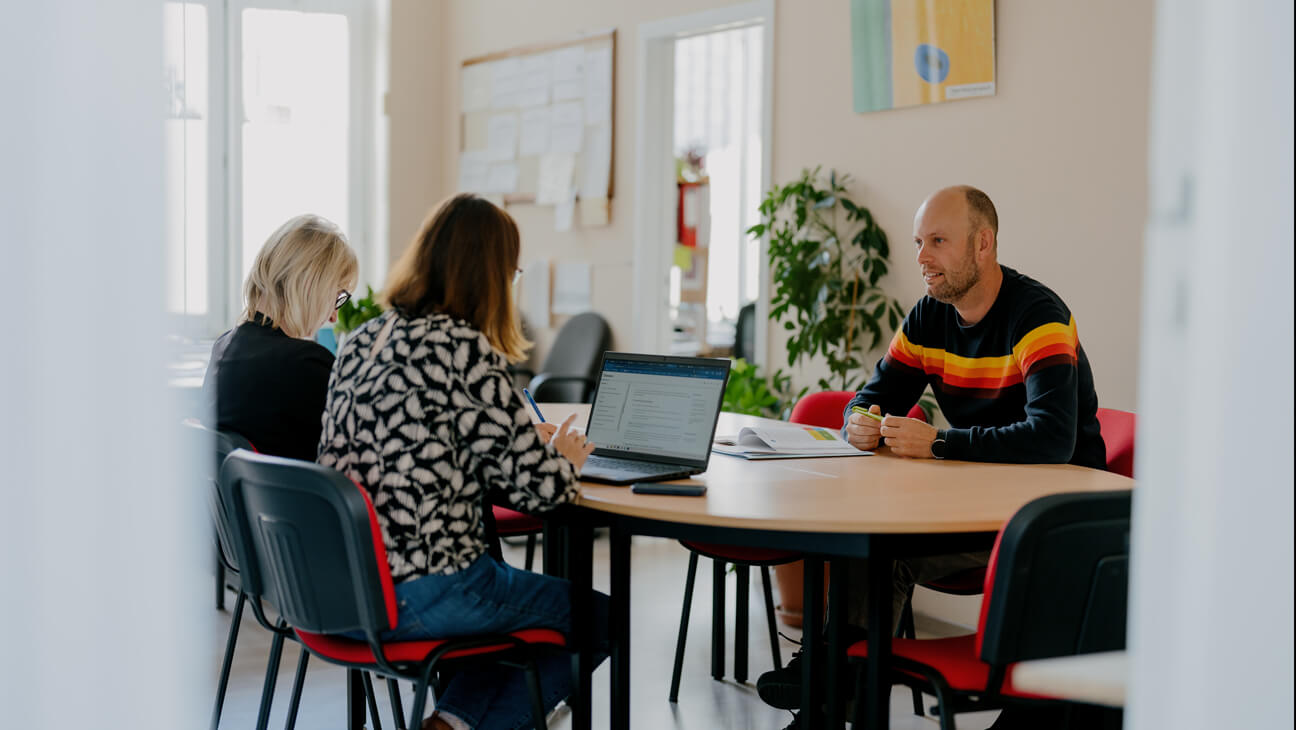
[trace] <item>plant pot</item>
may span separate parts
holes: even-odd
[[[776,607],[776,613],[780,622],[792,628],[801,628],[803,623],[804,569],[803,560],[774,566],[776,583],[778,588],[779,602]],[[829,570],[829,566],[824,564],[824,604],[826,607]]]

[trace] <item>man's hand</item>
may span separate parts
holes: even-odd
[[[880,439],[880,422],[859,413],[851,413],[846,428],[847,441],[858,449],[868,451],[876,449]],[[881,417],[881,411],[879,406],[875,404],[870,407],[869,411]]]
[[[932,458],[931,446],[938,434],[937,428],[923,421],[910,418],[887,415],[880,425],[880,433],[886,445],[890,447],[893,453],[900,456],[916,458]]]

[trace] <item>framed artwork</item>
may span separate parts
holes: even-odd
[[[994,0],[851,0],[852,66],[854,110],[859,113],[993,95],[995,90]]]

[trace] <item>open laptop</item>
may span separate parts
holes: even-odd
[[[729,359],[679,357],[608,352],[604,354],[585,433],[596,448],[580,472],[583,480],[614,484],[677,479],[706,471],[730,366]]]

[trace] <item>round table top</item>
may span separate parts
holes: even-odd
[[[583,482],[578,504],[591,509],[630,516],[690,524],[804,532],[885,533],[996,532],[1022,506],[1038,497],[1063,492],[1132,489],[1134,480],[1110,472],[1063,464],[999,464],[896,457],[884,446],[871,456],[750,461],[721,454],[712,454],[707,472],[679,482],[707,484],[704,497],[692,497],[633,494],[628,487]],[[583,426],[588,418],[588,404],[545,404],[541,407],[550,422],[561,422],[568,414],[577,413],[574,423]],[[730,434],[766,419],[722,412],[716,433]]]

